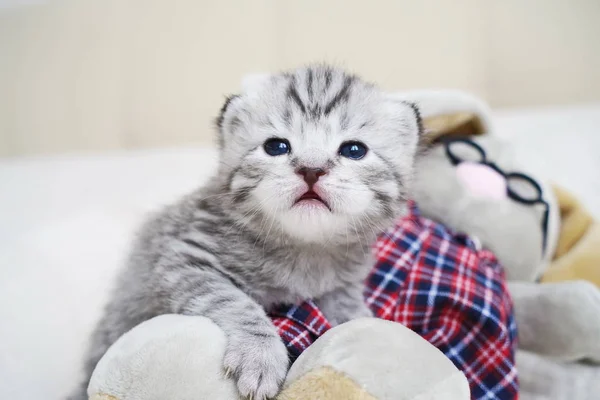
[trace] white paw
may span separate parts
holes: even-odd
[[[275,397],[279,391],[288,370],[289,362],[287,349],[277,334],[266,337],[258,337],[250,335],[237,335],[230,337],[225,354],[224,363],[226,374],[235,377],[240,394],[248,399],[259,400],[269,399]]]

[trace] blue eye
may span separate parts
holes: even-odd
[[[289,153],[292,150],[288,141],[284,139],[270,139],[265,142],[263,146],[266,153],[271,156],[277,156]]]
[[[363,144],[359,142],[346,142],[341,145],[339,149],[339,154],[344,157],[355,160],[362,159],[366,155],[367,151],[367,147]]]

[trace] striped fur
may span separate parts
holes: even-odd
[[[228,99],[217,120],[220,146],[220,164],[215,176],[205,186],[152,216],[141,229],[129,260],[116,285],[113,297],[93,336],[82,389],[72,399],[85,399],[84,389],[96,362],[119,336],[141,322],[164,312],[208,316],[224,330],[228,338],[223,368],[234,376],[241,394],[258,399],[273,397],[278,391],[288,368],[287,353],[267,315],[269,308],[278,303],[295,303],[310,298],[316,300],[332,322],[339,323],[370,314],[361,298],[361,284],[371,265],[371,246],[379,232],[403,212],[410,184],[420,128],[418,113],[411,105],[395,100],[374,86],[340,70],[318,65],[252,80],[241,93]],[[328,172],[315,185],[331,209],[294,206],[295,200],[307,190],[307,185],[295,171],[298,167],[323,168]],[[361,161],[344,158],[337,153],[340,146],[345,141],[361,141],[369,148],[367,155]],[[288,139],[292,149],[290,154],[273,157],[264,153],[263,142],[272,137]]]

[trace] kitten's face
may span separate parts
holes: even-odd
[[[374,235],[401,214],[405,204],[408,186],[411,180],[420,127],[417,113],[410,105],[393,99],[376,88],[340,71],[323,67],[299,69],[293,73],[264,77],[251,84],[244,93],[231,99],[225,107],[219,120],[222,150],[220,172],[231,195],[236,215],[242,223],[255,226],[265,235],[280,235],[282,231],[290,236],[309,242],[328,241],[342,242],[351,237]]]

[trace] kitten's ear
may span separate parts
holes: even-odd
[[[423,156],[428,148],[427,144],[428,144],[427,138],[428,138],[427,132],[425,130],[420,109],[416,103],[411,101],[405,100],[401,101],[410,108],[414,114],[418,131],[417,153],[417,157]]]
[[[218,142],[221,149],[224,144],[224,136],[223,127],[225,119],[225,116],[228,110],[236,99],[240,97],[239,95],[231,95],[227,96],[223,105],[220,110],[218,117],[215,120],[215,124],[217,128]]]
[[[225,114],[233,101],[239,97],[239,95],[230,95],[228,96],[227,96],[223,105],[220,110],[219,114],[216,120],[216,124],[220,131],[222,129]]]
[[[251,74],[244,76],[241,83],[243,92],[250,92],[248,93],[254,92],[265,86],[268,83],[272,76],[271,74],[264,73],[262,74]]]
[[[416,121],[417,124],[419,137],[423,137],[424,133],[424,127],[422,118],[420,110],[416,103],[408,101],[401,101],[405,104],[409,106],[412,110],[414,114]]]
[[[410,112],[413,116],[415,125],[419,138],[423,138],[424,134],[424,127],[421,112],[416,102],[411,101],[404,98],[395,93],[391,94],[386,94],[387,99],[391,102],[392,106],[395,110],[403,109]]]

